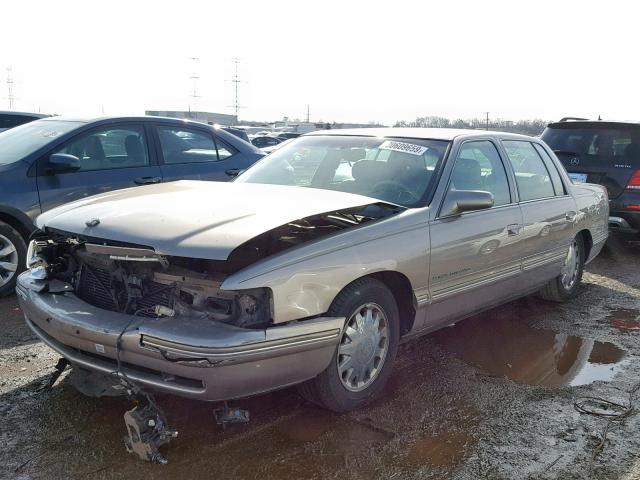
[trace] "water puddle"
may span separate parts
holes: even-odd
[[[447,432],[440,435],[424,437],[416,441],[409,453],[408,459],[412,464],[419,465],[427,464],[432,466],[439,467],[455,465],[461,462],[465,456],[468,445],[472,443],[472,439],[468,433],[460,432]]]
[[[584,385],[597,381],[608,381],[625,365],[625,352],[611,343],[582,338],[531,327],[522,318],[522,313],[511,309],[498,309],[462,321],[452,327],[435,332],[432,336],[441,346],[466,363],[477,367],[491,375],[504,376],[518,383],[534,385],[542,385],[555,387]]]
[[[607,317],[612,326],[621,331],[629,331],[640,330],[640,311],[635,309],[628,309],[620,308],[612,311]]]

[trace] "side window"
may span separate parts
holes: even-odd
[[[551,178],[556,195],[565,195],[566,192],[556,165],[551,158],[547,152],[542,146],[538,144],[534,144],[535,148],[539,154],[544,160],[548,170],[551,176]]]
[[[143,126],[127,126],[125,127],[112,127],[93,131],[74,138],[54,153],[64,153],[73,155],[79,158],[81,166],[80,171],[85,171],[139,167],[149,165],[149,158]]]
[[[522,201],[533,200],[555,196],[554,188],[548,171],[542,159],[538,154],[530,142],[522,141],[508,141],[502,141],[515,173],[520,199]]]
[[[463,144],[456,160],[452,174],[450,189],[461,190],[479,190],[491,192],[494,196],[495,206],[503,205],[511,203],[511,197],[505,168],[494,144],[489,141],[474,141]]]
[[[227,144],[221,140],[216,136],[215,141],[217,147],[218,155],[219,160],[223,160],[229,158],[237,152],[236,149]]]
[[[200,131],[181,128],[157,126],[157,129],[164,162],[166,164],[204,163],[218,161],[218,157],[215,144],[212,135]]]

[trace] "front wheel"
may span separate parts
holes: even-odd
[[[19,232],[6,223],[0,222],[0,297],[11,294],[14,290],[18,274],[24,269],[27,248],[23,239]]]
[[[336,412],[346,412],[356,409],[374,399],[381,391],[389,377],[397,350],[399,337],[399,313],[395,299],[387,287],[381,282],[371,277],[355,281],[343,289],[333,302],[328,313],[331,316],[344,316],[346,320],[338,347],[327,369],[318,376],[298,386],[300,393],[305,399]]]
[[[582,278],[585,259],[585,254],[584,241],[581,234],[575,237],[570,245],[562,267],[560,275],[553,279],[542,288],[539,293],[540,297],[546,300],[558,302],[564,302],[575,295]]]

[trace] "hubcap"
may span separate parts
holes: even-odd
[[[18,267],[18,253],[14,244],[6,237],[0,234],[0,288],[10,282],[15,275]]]
[[[570,246],[561,273],[561,280],[563,285],[566,290],[570,290],[576,282],[579,270],[579,262],[580,260],[577,241],[574,240]]]
[[[368,303],[359,307],[348,319],[338,348],[337,363],[338,374],[344,387],[349,391],[358,392],[364,390],[374,382],[383,367],[389,347],[389,325],[386,315],[379,305],[372,303]]]

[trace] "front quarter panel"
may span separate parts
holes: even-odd
[[[273,291],[274,313],[274,322],[279,323],[322,314],[327,312],[334,298],[346,285],[359,278],[377,272],[392,271],[402,273],[408,278],[417,297],[426,295],[429,270],[428,254],[429,250],[428,209],[412,209],[390,218],[352,229],[318,241],[306,244],[260,261],[228,277],[222,285],[222,289],[235,290],[268,287]]]

